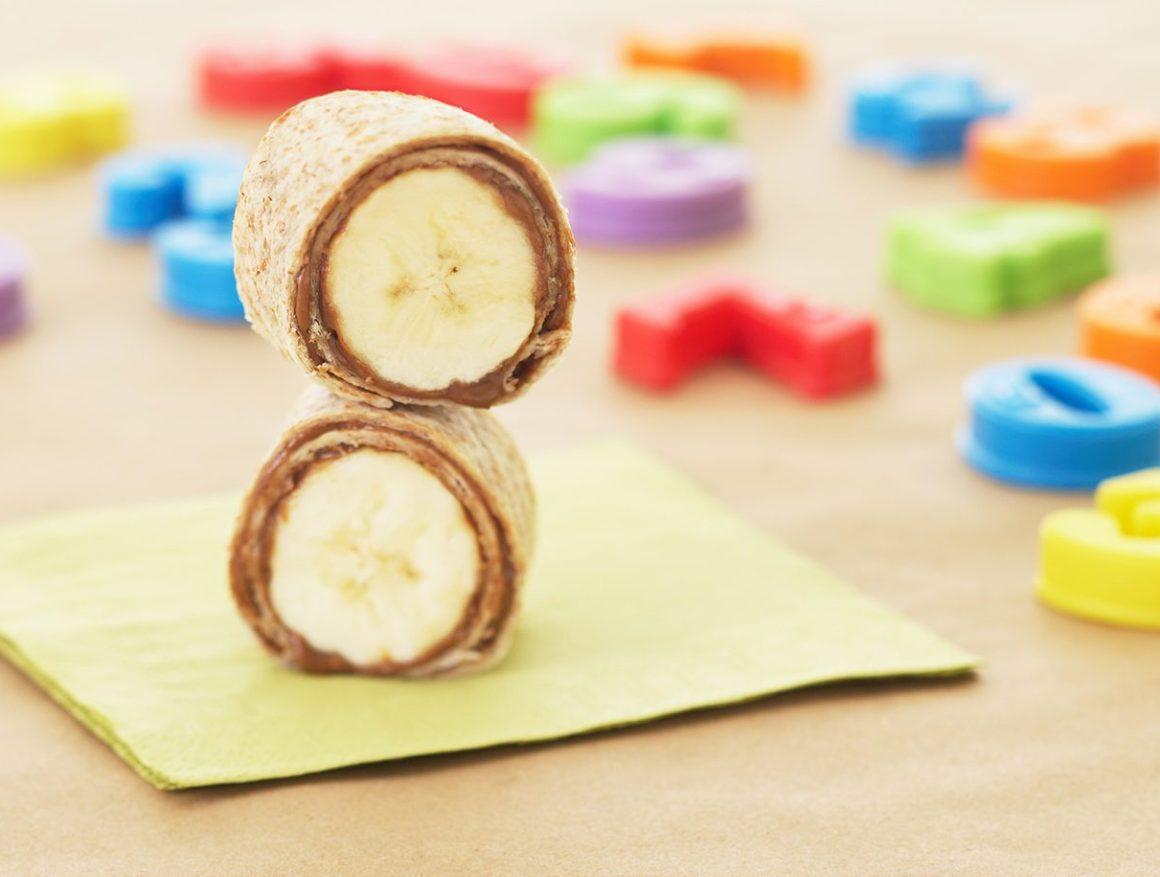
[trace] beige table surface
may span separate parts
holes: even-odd
[[[985,324],[965,324],[910,309],[879,282],[882,218],[897,205],[945,203],[969,194],[958,169],[911,171],[845,146],[841,134],[841,82],[863,63],[896,57],[969,58],[1031,95],[1119,96],[1158,109],[1160,10],[1151,2],[822,3],[697,11],[695,2],[652,2],[646,7],[597,0],[568,9],[503,1],[450,10],[442,4],[260,2],[162,3],[7,2],[0,25],[4,67],[65,61],[118,71],[134,83],[141,141],[222,136],[250,146],[263,126],[199,116],[187,96],[190,47],[212,33],[343,33],[399,42],[442,33],[541,41],[593,62],[611,57],[612,39],[628,24],[795,23],[811,37],[821,75],[805,101],[753,101],[743,131],[760,164],[756,228],[738,240],[646,255],[583,251],[575,342],[558,369],[502,415],[530,453],[612,433],[627,436],[681,468],[712,493],[870,593],[987,659],[979,678],[958,683],[843,686],[561,743],[347,770],[303,780],[173,794],[154,791],[13,668],[0,664],[0,875],[469,874],[584,875],[901,874],[1142,875],[1160,872],[1160,636],[1097,627],[1050,613],[1032,600],[1037,523],[1045,512],[1083,499],[1015,491],[976,478],[956,457],[949,437],[960,415],[959,381],[978,364],[1017,353],[1068,351],[1074,343],[1070,308],[1062,306]],[[247,331],[182,323],[153,304],[149,253],[100,239],[91,173],[82,171],[0,191],[0,232],[24,238],[35,256],[36,328],[0,349],[0,521],[95,504],[175,497],[242,486],[272,439],[302,378]],[[612,308],[716,263],[841,304],[870,308],[881,317],[887,383],[869,396],[814,408],[741,371],[721,367],[672,399],[652,399],[615,384],[606,369]],[[1160,200],[1152,196],[1115,207],[1116,251],[1124,269],[1156,268]]]

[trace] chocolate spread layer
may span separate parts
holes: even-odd
[[[570,233],[546,206],[555,202],[537,179],[524,175],[516,161],[483,143],[457,137],[387,157],[370,167],[335,197],[311,237],[304,267],[297,276],[295,318],[312,361],[347,382],[384,396],[414,401],[447,401],[474,407],[489,407],[535,375],[544,354],[537,346],[538,337],[566,327],[573,281],[570,257]],[[378,374],[344,345],[327,293],[328,254],[332,242],[345,226],[354,209],[388,180],[414,170],[455,167],[496,190],[507,212],[522,226],[536,258],[537,272],[533,329],[516,352],[483,377],[467,383],[457,382],[435,390],[420,390],[391,382]]]

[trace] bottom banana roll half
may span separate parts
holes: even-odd
[[[230,550],[230,582],[240,612],[269,650],[289,664],[307,671],[422,676],[481,670],[505,654],[534,537],[534,499],[525,464],[507,430],[487,411],[449,406],[384,409],[338,399],[314,387],[301,398],[295,416],[244,499]]]

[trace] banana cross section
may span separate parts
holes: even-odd
[[[411,388],[434,392],[454,382],[475,382],[514,355],[535,327],[537,256],[523,225],[508,213],[498,193],[458,168],[412,170],[381,186],[353,211],[331,247],[324,289],[337,332],[342,333],[348,351],[371,369]],[[378,292],[384,285],[389,291],[385,297]]]
[[[746,282],[727,278],[701,280],[675,293],[621,310],[617,315],[614,369],[625,380],[654,391],[670,391],[703,366],[724,359],[738,359],[809,399],[822,399],[849,393],[872,385],[877,379],[876,324],[868,317],[847,315],[835,309],[809,304],[799,299],[762,290]]]
[[[358,450],[313,467],[282,507],[282,520],[271,551],[271,599],[281,618],[318,648],[334,652],[355,664],[413,661],[429,647],[454,631],[475,586],[479,564],[474,533],[460,503],[431,473],[403,455]]]
[[[1042,600],[1059,611],[1111,624],[1160,629],[1160,467],[1104,481],[1097,492],[1095,509],[1070,509],[1048,515],[1041,528],[1041,574],[1036,588]]]

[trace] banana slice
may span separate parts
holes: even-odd
[[[258,475],[243,504],[231,547],[230,586],[243,616],[270,650],[292,665],[310,671],[422,676],[474,670],[490,665],[504,655],[533,538],[533,498],[523,461],[506,431],[488,412],[453,405],[387,409],[337,399],[313,387],[301,402],[300,411]]]
[[[388,92],[337,92],[299,104],[271,125],[246,170],[235,219],[234,240],[239,293],[253,328],[338,395],[386,408],[395,403],[453,403],[486,408],[519,394],[559,355],[571,335],[574,242],[560,200],[543,168],[515,142],[489,124],[462,111],[422,98]]]
[[[539,281],[536,254],[527,232],[527,221],[515,216],[505,205],[498,189],[459,167],[409,170],[378,187],[353,211],[331,244],[323,292],[330,323],[349,354],[383,381],[421,391],[438,391],[456,384],[474,384],[517,353],[535,325]]]
[[[269,589],[273,607],[285,623],[299,632],[315,649],[337,653],[353,664],[412,661],[449,635],[461,617],[477,582],[479,561],[473,530],[459,501],[429,472],[403,454],[364,449],[315,465],[284,503],[271,552]]]

